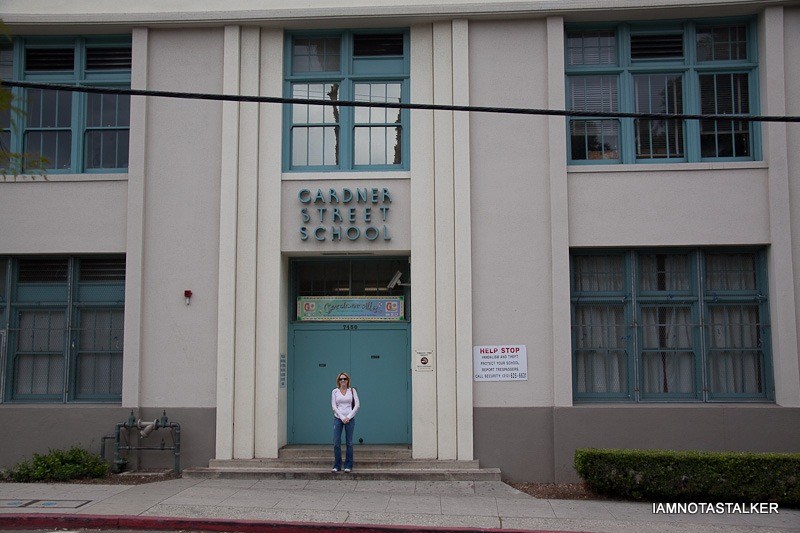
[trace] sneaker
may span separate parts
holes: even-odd
[[[331,471],[335,473],[338,472],[339,472],[339,468],[334,467]]]
[[[351,471],[351,469],[349,468],[345,468],[344,471],[346,473],[350,473]]]

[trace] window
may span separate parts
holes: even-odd
[[[409,317],[410,310],[408,286],[397,284],[391,288],[387,286],[397,272],[401,272],[402,280],[409,280],[408,259],[386,259],[314,260],[296,260],[292,262],[292,290],[294,297],[333,296],[345,298],[352,297],[404,297],[404,316]],[[292,306],[292,319],[297,320],[297,306]]]
[[[761,250],[660,250],[573,251],[571,255],[571,275],[574,395],[576,400],[660,401],[721,401],[770,400],[772,396],[765,252]]]
[[[286,95],[293,98],[326,100],[333,102],[345,100],[378,103],[399,103],[408,101],[408,33],[400,31],[378,33],[347,32],[304,34],[290,34],[287,38]],[[408,111],[382,107],[342,107],[334,105],[293,104],[284,108],[284,166],[286,170],[400,170],[408,168]]]
[[[129,95],[89,94],[53,90],[13,88],[16,105],[21,111],[20,115],[0,117],[0,138],[12,152],[29,154],[33,157],[41,156],[48,173],[113,172],[128,169],[130,105]],[[14,45],[0,50],[0,70],[14,79],[35,82],[74,85],[87,85],[116,88],[129,88],[131,69],[131,37],[92,37],[71,38],[19,38],[14,40]],[[23,163],[23,171],[30,168],[30,164]],[[4,167],[9,162],[0,162]]]
[[[0,339],[7,339],[6,343],[0,342],[0,350],[5,350],[3,374],[4,400],[14,402],[121,402],[124,309],[125,256],[93,257],[57,257],[0,258]]]
[[[691,21],[682,23],[626,24],[603,28],[573,27],[566,30],[567,109],[574,111],[673,114],[757,114],[755,30],[754,22],[737,20],[708,23]],[[740,120],[685,120],[580,117],[568,119],[569,163],[581,164],[748,160],[758,159],[758,124]]]

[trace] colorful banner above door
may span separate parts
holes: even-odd
[[[359,321],[397,321],[404,320],[404,304],[403,297],[298,297],[297,302],[297,321],[344,321],[348,320]]]

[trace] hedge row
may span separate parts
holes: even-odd
[[[800,507],[800,454],[680,451],[652,450],[577,449],[575,455],[575,468],[591,490],[598,494],[636,500],[664,501],[725,502],[776,502],[784,506]]]
[[[10,469],[4,472],[4,478],[16,482],[65,481],[76,479],[104,477],[108,471],[108,465],[98,456],[76,446],[66,450],[50,450],[48,454],[43,455],[34,453],[31,461],[22,461]]]

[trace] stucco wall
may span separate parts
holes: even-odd
[[[216,386],[217,306],[219,246],[219,207],[221,126],[221,102],[151,98],[148,103],[144,199],[144,246],[141,369],[141,405],[156,407],[214,407]],[[222,29],[154,30],[149,33],[148,88],[160,90],[222,93]],[[186,306],[183,294],[187,289],[192,291],[191,305]]]
[[[739,168],[735,165],[717,165],[717,169],[691,170],[692,166],[674,165],[667,169],[659,165],[658,170],[638,167],[613,172],[577,170],[574,166],[568,174],[570,246],[653,246],[768,243],[770,239],[767,173],[763,163],[753,163],[747,168]]]
[[[551,300],[548,146],[547,119],[539,117],[475,113],[470,116],[471,144],[473,311],[473,345],[522,344],[527,346],[529,381],[474,383],[474,406],[479,407],[499,406],[510,407],[552,405],[552,339],[550,310]],[[543,20],[480,22],[470,23],[470,104],[538,108],[547,107],[547,58],[546,25]]]
[[[122,175],[120,181],[55,181],[65,178],[55,175],[50,178],[36,177],[34,182],[0,182],[0,208],[6,229],[0,233],[0,254],[49,253],[124,253],[125,243],[127,183]]]

